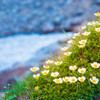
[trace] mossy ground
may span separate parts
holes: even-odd
[[[71,47],[66,51],[69,51],[73,53],[69,56],[65,56],[62,51],[59,55],[59,57],[51,58],[55,61],[60,61],[64,62],[62,64],[58,66],[54,64],[50,64],[49,73],[49,74],[45,76],[40,72],[40,76],[38,79],[34,79],[32,75],[31,74],[27,76],[28,77],[24,79],[17,83],[17,85],[12,87],[10,90],[5,91],[6,95],[5,94],[4,100],[10,100],[19,97],[25,98],[29,100],[37,100],[35,99],[42,100],[82,100],[92,100],[92,99],[97,97],[100,96],[100,81],[96,84],[91,83],[90,78],[93,76],[98,77],[96,78],[100,79],[100,66],[99,68],[95,68],[91,67],[91,63],[96,62],[100,63],[100,32],[96,32],[95,29],[96,28],[100,28],[100,26],[99,24],[95,24],[90,26],[86,25],[86,29],[82,32],[87,31],[92,32],[87,36],[81,35],[73,39],[73,44],[72,42]],[[85,76],[86,78],[87,79],[83,82],[78,81],[74,83],[67,82],[67,83],[64,82],[60,84],[57,84],[53,82],[54,77],[51,77],[51,72],[55,72],[55,71],[59,72],[59,76],[56,77],[58,78],[62,78],[66,76],[74,76],[78,78],[78,77]],[[80,40],[84,40],[87,39],[87,42],[85,47],[84,48],[80,48],[78,47],[79,43]],[[78,72],[78,68],[84,68],[82,67],[86,68],[86,72],[83,74],[82,74]],[[77,68],[75,71],[71,71],[68,66],[72,66],[76,64]],[[33,88],[36,86],[40,87],[39,88],[37,91]],[[100,18],[96,19],[100,24]],[[41,71],[45,69],[41,67]],[[24,100],[26,99],[21,99]]]

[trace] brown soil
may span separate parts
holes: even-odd
[[[23,75],[27,70],[29,70],[30,67],[20,67],[10,70],[5,71],[0,73],[0,90],[2,90],[4,85],[9,79],[13,79],[15,75],[16,76],[19,77]]]

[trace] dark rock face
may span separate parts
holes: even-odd
[[[1,87],[2,91],[4,86],[8,86],[8,84],[10,84],[9,88],[11,88],[14,83],[15,86],[16,82],[16,79],[15,78],[11,78],[9,79],[4,83],[2,89]]]
[[[94,0],[94,2],[98,5],[100,5],[100,0]]]
[[[99,11],[100,7],[100,0],[0,0],[0,36],[10,35],[11,34],[24,32],[22,33],[29,33],[33,32],[46,33],[50,32],[61,31],[64,29],[68,31],[72,30],[75,26],[80,24],[95,12]],[[77,17],[79,18],[74,18]]]

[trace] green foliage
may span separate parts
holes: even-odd
[[[79,36],[74,39],[73,40],[73,45],[72,43],[70,49],[66,50],[71,52],[73,53],[69,56],[65,56],[62,52],[60,55],[60,57],[54,59],[55,61],[59,61],[58,60],[63,62],[62,64],[58,66],[54,64],[50,64],[49,74],[45,76],[40,72],[40,76],[38,79],[34,79],[32,75],[28,75],[26,79],[22,80],[21,81],[17,83],[17,85],[12,87],[12,90],[7,90],[5,91],[6,95],[4,98],[5,100],[9,99],[8,100],[14,99],[16,96],[19,97],[25,98],[26,96],[28,99],[29,100],[37,100],[35,99],[42,100],[81,100],[92,100],[92,98],[96,98],[96,97],[100,96],[100,81],[96,84],[91,83],[90,79],[91,77],[91,75],[97,77],[99,80],[100,78],[100,66],[99,68],[95,68],[91,67],[91,63],[96,62],[100,63],[100,32],[96,32],[95,29],[96,28],[100,27],[100,25],[98,24],[90,26],[89,27],[86,23],[86,30],[90,32],[92,32],[87,36],[82,36],[84,35]],[[83,82],[78,81],[74,83],[67,82],[67,83],[64,82],[60,84],[57,84],[53,82],[53,78],[54,79],[56,78],[51,77],[51,72],[54,72],[57,71],[59,72],[59,76],[56,77],[58,78],[62,78],[66,76],[74,76],[78,78],[78,77],[85,76],[86,78],[87,79]],[[87,42],[85,47],[84,48],[80,48],[78,47],[79,43],[80,40],[84,40],[87,39]],[[78,72],[78,68],[81,68],[83,67],[86,68],[86,72],[83,74],[82,74]],[[78,67],[75,71],[73,71],[69,70],[69,66],[72,66],[75,65]],[[34,87],[37,86],[40,88],[37,90],[35,90]],[[44,68],[41,68],[41,70],[44,70]],[[99,22],[100,24],[100,20],[98,20]],[[9,93],[6,93],[7,92]]]

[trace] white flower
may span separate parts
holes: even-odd
[[[50,68],[50,66],[48,65],[46,65],[42,67],[46,68]]]
[[[52,80],[56,83],[62,83],[63,82],[61,78],[57,79]]]
[[[92,22],[88,22],[87,25],[95,25],[96,24],[93,20]]]
[[[89,35],[91,33],[89,32],[85,31],[87,32],[82,33],[82,35]]]
[[[99,80],[99,79],[95,77],[91,77],[93,78],[90,78],[90,81],[95,84],[98,84]]]
[[[86,78],[83,76],[82,77],[78,77],[78,79],[80,82],[84,82]]]
[[[48,60],[44,63],[49,64],[53,63],[53,60]]]
[[[93,15],[97,16],[100,16],[100,12],[98,12]]]
[[[63,78],[63,80],[64,82],[68,82],[69,81],[69,77],[67,77]]]
[[[91,66],[94,68],[99,68],[100,67],[100,63],[94,62],[95,63],[91,63]]]
[[[70,83],[75,83],[77,80],[77,78],[75,77],[70,77],[69,80]]]
[[[61,65],[62,63],[62,61],[59,61],[55,62],[55,65]]]
[[[86,40],[88,39],[79,41],[80,44],[84,44],[88,41]]]
[[[34,67],[29,69],[33,72],[35,72],[39,70],[39,67]]]
[[[95,28],[95,31],[100,32],[100,28]]]
[[[81,48],[85,47],[86,44],[77,45],[79,46],[77,47]]]
[[[36,79],[38,79],[40,75],[40,74],[37,74],[32,76]]]
[[[70,44],[74,41],[72,40],[67,41],[68,44]]]
[[[44,75],[47,75],[49,72],[49,70],[46,70],[42,71],[43,76]]]
[[[69,56],[70,56],[72,52],[65,52],[64,55]]]
[[[51,75],[52,77],[56,77],[60,74],[57,72],[52,72]]]
[[[82,28],[82,30],[84,30],[86,29],[86,26],[84,26],[80,28]]]
[[[69,47],[65,47],[61,48],[62,51],[66,51],[68,48]]]
[[[75,64],[74,66],[70,66],[69,69],[72,70],[76,70],[77,68]]]
[[[79,33],[74,33],[73,39],[74,39],[81,34]]]
[[[78,71],[79,73],[84,74],[86,70],[86,68],[79,68]]]

